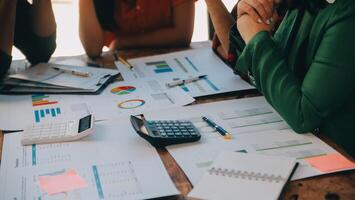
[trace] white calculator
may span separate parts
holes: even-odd
[[[94,132],[94,117],[91,113],[90,115],[84,117],[78,120],[74,120],[63,122],[51,123],[35,125],[31,126],[24,130],[21,141],[23,145],[40,144],[50,143],[65,142],[77,140],[86,136]]]

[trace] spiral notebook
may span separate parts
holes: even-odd
[[[212,165],[199,182],[188,195],[190,199],[214,199],[212,200],[226,199],[271,200],[275,200],[279,199],[285,186],[298,166],[298,164],[295,159],[291,158],[269,156],[232,152],[223,152],[215,159]]]

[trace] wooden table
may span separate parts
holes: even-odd
[[[344,172],[321,176],[291,182],[287,187],[283,195],[282,199],[289,200],[302,200],[306,199],[315,200],[355,200],[355,170]],[[182,195],[178,196],[163,198],[161,199],[173,199],[179,200],[184,199],[188,193],[192,188],[192,185],[184,173],[172,157],[165,148],[157,149],[157,150],[171,178]],[[150,50],[144,49],[142,50],[132,50],[118,53],[128,58],[144,56],[175,51],[181,49],[160,49]],[[245,94],[231,94],[219,96],[215,96],[211,98],[204,98],[198,99],[196,103],[202,103],[220,101],[224,100],[242,98],[260,95],[256,92]],[[351,157],[349,156],[331,141],[326,138],[320,138],[331,146],[351,159]],[[112,67],[113,57],[107,54],[105,60],[99,61],[104,65]],[[3,135],[0,131],[0,161],[1,159],[1,154],[3,142]],[[196,43],[191,46],[194,47],[203,46],[207,44],[200,43]]]

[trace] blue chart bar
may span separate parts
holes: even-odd
[[[56,117],[56,113],[54,107],[53,109],[52,107],[51,112],[52,117]]]
[[[36,146],[34,143],[32,146],[32,166],[34,166],[38,163],[35,162],[37,161],[36,154]]]
[[[101,184],[100,178],[98,173],[97,166],[96,165],[92,166],[92,167],[95,180],[96,186],[98,193],[100,199],[104,199],[104,196]]]
[[[154,71],[157,73],[163,73],[170,72],[174,71],[170,68],[163,68],[159,69],[155,69]]]
[[[42,122],[41,121],[41,119],[43,119],[47,117],[57,117],[60,113],[61,115],[61,109],[59,108],[48,108],[46,109],[35,110],[34,112],[35,122],[38,123]]]
[[[186,61],[190,64],[195,71],[199,72],[198,68],[197,68],[191,60],[187,57],[185,57]]]
[[[34,110],[35,118],[35,122],[38,123],[40,122],[40,115],[38,110],[36,110],[35,112]]]
[[[180,85],[180,86],[185,92],[189,92],[189,89],[184,85]]]
[[[219,91],[219,88],[211,81],[206,77],[204,79],[206,82],[213,90],[218,91]]]
[[[45,116],[45,111],[44,110],[40,110],[41,119],[42,118],[46,117]]]

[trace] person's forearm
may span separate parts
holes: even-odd
[[[102,49],[104,45],[104,32],[100,25],[100,24],[96,15],[96,13],[93,0],[80,0],[79,3],[79,33],[81,42],[86,52],[89,57],[96,57],[101,55]]]
[[[207,5],[208,11],[214,27],[216,33],[221,43],[222,47],[225,52],[225,54],[227,54],[229,50],[229,43],[230,45],[229,36],[230,28],[232,27],[235,22],[235,20],[229,13],[229,12],[221,0],[205,0],[205,1]]]
[[[45,37],[52,35],[56,30],[56,24],[54,14],[52,8],[51,1],[49,0],[33,0],[33,8],[34,12],[33,19],[33,30],[38,36]]]
[[[0,50],[9,55],[11,55],[12,48],[14,40],[14,36],[16,19],[16,12],[17,0],[0,0]]]

